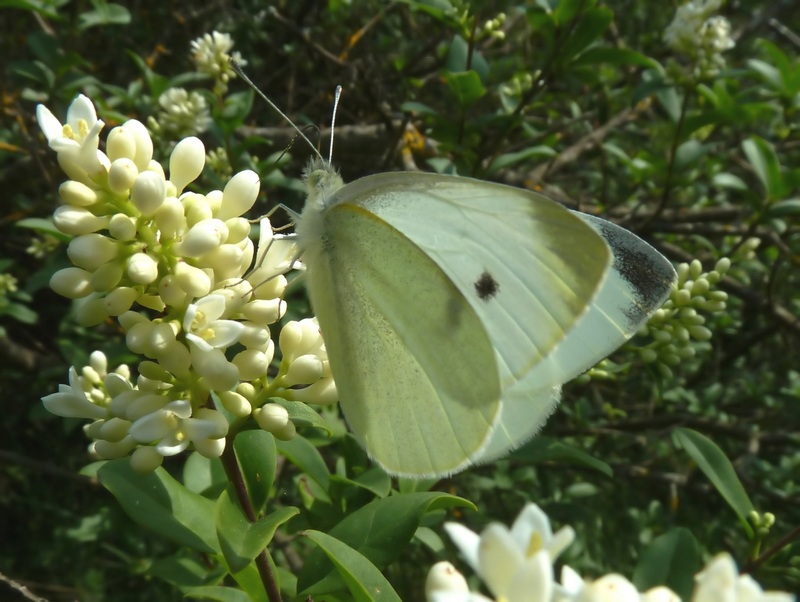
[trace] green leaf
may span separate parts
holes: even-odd
[[[254,523],[250,523],[235,498],[232,483],[222,494],[217,501],[215,515],[216,530],[222,552],[231,571],[235,573],[244,569],[269,543],[280,525],[299,513],[299,509],[292,507],[283,507]]]
[[[731,463],[724,453],[715,443],[699,432],[686,428],[677,428],[673,434],[674,441],[691,456],[698,466],[739,517],[742,522],[749,537],[753,536],[752,528],[747,520],[748,514],[754,510],[753,504],[740,481]]]
[[[99,469],[98,476],[103,486],[111,492],[128,515],[139,524],[148,528],[173,541],[205,553],[220,552],[213,524],[214,502],[189,491],[162,468],[143,476],[133,471],[127,458],[107,462]]]
[[[449,89],[460,106],[466,107],[478,100],[486,94],[486,90],[481,81],[476,71],[471,70],[464,72],[444,72],[443,77]]]
[[[162,558],[154,559],[148,570],[148,575],[159,578],[181,589],[199,587],[217,577],[221,578],[224,574],[222,567],[218,565],[211,568],[204,558],[187,550],[182,549],[175,555]]]
[[[216,489],[217,496],[227,483],[227,479],[221,462],[218,458],[214,459],[207,458],[196,452],[192,452],[187,459],[183,469],[182,479],[185,487],[189,490],[199,494],[203,494]]]
[[[387,566],[399,556],[404,546],[411,540],[425,515],[432,511],[452,507],[475,507],[465,499],[438,492],[420,492],[375,500],[350,514],[329,531],[330,535],[358,551],[379,568]],[[333,568],[330,561],[320,552],[315,551],[310,554],[298,577],[298,589],[304,594],[312,595],[334,590],[335,581],[331,581],[330,574]]]
[[[400,601],[399,597],[389,583],[381,573],[368,559],[346,544],[327,534],[318,531],[310,530],[303,532],[305,536],[315,542],[333,564],[344,581],[356,602],[363,602],[380,601],[387,602]]]
[[[463,73],[472,70],[477,73],[481,81],[486,81],[489,74],[489,66],[482,54],[473,48],[471,60],[469,54],[469,46],[466,40],[462,36],[456,35],[451,42],[445,62],[444,68],[446,72],[459,73]]]
[[[322,457],[319,452],[308,440],[301,436],[297,436],[289,441],[275,441],[278,452],[299,468],[304,473],[314,480],[327,492],[329,488],[330,473]]]
[[[416,114],[434,116],[438,115],[438,111],[428,105],[418,102],[412,101],[408,101],[401,104],[400,108],[403,112]]]
[[[333,434],[333,431],[328,423],[322,418],[318,412],[314,410],[307,404],[302,402],[285,400],[278,398],[274,398],[270,401],[277,404],[286,409],[292,422],[297,426],[310,427],[317,428],[324,431],[329,435]]]
[[[128,25],[131,21],[131,14],[125,7],[117,4],[108,3],[103,0],[91,0],[95,10],[84,12],[79,17],[79,29],[84,30],[95,26],[114,25]]]
[[[505,169],[521,162],[534,158],[548,158],[557,155],[556,151],[551,147],[543,145],[531,147],[516,152],[506,153],[498,157],[492,162],[487,171],[487,175],[502,169]]]
[[[63,233],[56,228],[52,220],[40,218],[25,218],[15,222],[15,226],[32,229],[43,234],[47,234],[52,236],[63,242],[69,242],[73,237]]]
[[[510,458],[532,464],[540,464],[546,462],[556,462],[569,463],[587,467],[594,469],[609,477],[613,477],[613,471],[609,465],[593,457],[581,450],[565,444],[560,441],[546,437],[536,437],[530,442],[511,454]]]
[[[196,598],[204,600],[211,600],[221,602],[252,602],[252,598],[243,591],[231,587],[217,586],[202,586],[190,590],[185,593],[187,598]]]
[[[728,172],[724,172],[713,175],[712,182],[714,186],[721,188],[733,190],[744,191],[748,190],[748,187],[744,181],[738,176]]]
[[[564,63],[571,62],[574,58],[584,50],[605,32],[613,20],[613,11],[605,7],[597,7],[586,11],[581,15],[579,21],[572,31],[570,36],[559,53],[558,58]]]
[[[586,0],[560,0],[557,4],[552,13],[552,18],[555,23],[560,26],[566,25],[575,18],[579,11],[587,4]]]
[[[672,530],[654,539],[640,555],[633,577],[633,583],[640,592],[661,585],[667,586],[683,600],[690,600],[694,582],[694,576],[702,567],[702,561],[699,551],[699,545],[690,530],[681,527]]]
[[[9,302],[3,306],[0,300],[0,314],[6,315],[21,323],[28,324],[35,324],[38,320],[38,314],[27,306],[19,303]]]
[[[353,479],[351,479],[337,475],[331,475],[331,481],[364,489],[381,498],[388,496],[391,491],[392,485],[391,477],[379,467],[372,467]]]
[[[261,513],[269,498],[276,471],[277,461],[277,454],[274,436],[264,431],[259,429],[239,433],[234,440],[234,450],[243,475],[250,500],[257,515]]]
[[[775,200],[782,197],[784,186],[779,160],[772,145],[759,137],[754,136],[742,142],[743,150],[765,189],[769,198]]]
[[[776,203],[771,206],[766,213],[767,218],[772,218],[783,217],[789,215],[796,215],[800,214],[800,199],[790,199]]]

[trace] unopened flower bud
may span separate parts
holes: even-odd
[[[119,287],[109,292],[103,300],[104,307],[109,316],[117,316],[124,313],[129,310],[140,294],[136,289],[128,287]]]
[[[190,265],[184,262],[178,262],[175,267],[175,278],[178,285],[183,290],[191,297],[203,297],[209,294],[212,284],[211,279],[203,270]]]
[[[115,239],[121,241],[129,241],[134,239],[137,233],[137,227],[135,219],[121,213],[116,213],[111,217],[108,228],[111,236]]]
[[[137,120],[132,119],[125,122],[122,126],[127,134],[131,136],[134,142],[135,150],[134,156],[128,157],[133,160],[140,172],[150,169],[153,152],[153,142],[145,126]]]
[[[129,460],[131,468],[137,473],[143,475],[151,473],[156,469],[162,465],[164,458],[154,447],[148,446],[141,446],[134,450]]]
[[[128,435],[129,430],[132,423],[116,416],[105,421],[104,422],[99,430],[99,438],[112,442],[118,442]]]
[[[183,206],[176,197],[168,196],[155,213],[154,217],[163,238],[175,238],[177,234],[185,230],[187,226],[187,224]]]
[[[225,220],[225,223],[228,228],[229,232],[228,238],[226,242],[230,244],[236,244],[249,238],[251,227],[247,219],[240,217],[235,217]]]
[[[165,347],[158,359],[159,364],[166,370],[172,374],[180,378],[185,378],[189,375],[192,362],[190,353],[187,347],[182,343],[176,340]]]
[[[118,245],[113,241],[107,237],[97,233],[91,233],[76,237],[70,242],[67,249],[67,253],[70,259],[76,266],[92,271],[117,257],[119,250]]]
[[[94,442],[92,449],[96,455],[102,459],[108,460],[122,458],[128,455],[136,446],[136,442],[131,436],[127,436],[119,442],[111,442],[103,440],[99,440]]]
[[[69,180],[59,186],[59,194],[64,203],[77,207],[87,207],[96,203],[98,199],[97,192],[79,181]]]
[[[249,401],[239,393],[234,391],[221,391],[218,396],[224,408],[236,417],[244,417],[249,415],[252,411],[252,407]]]
[[[91,274],[85,270],[75,267],[68,267],[54,273],[50,280],[50,287],[57,293],[67,298],[76,299],[89,295],[92,291],[90,284]]]
[[[338,393],[333,378],[323,378],[305,388],[299,389],[290,389],[286,391],[287,395],[287,399],[319,405],[330,405],[338,401]]]
[[[197,137],[190,137],[182,140],[176,145],[170,157],[169,167],[170,175],[170,180],[175,186],[178,191],[182,191],[185,186],[199,176],[203,169],[205,161],[205,151],[203,143]]]
[[[131,200],[138,210],[145,216],[152,216],[162,204],[166,197],[166,187],[164,179],[154,172],[146,171],[139,174],[136,179],[131,190]]]
[[[138,284],[149,284],[155,281],[158,276],[158,262],[150,256],[144,253],[136,253],[128,258],[127,267],[127,274],[132,281]]]
[[[135,156],[136,149],[134,137],[130,131],[121,126],[112,129],[107,136],[106,145],[106,153],[112,163],[116,160],[122,158],[133,160]]]
[[[268,358],[266,354],[256,349],[247,349],[237,354],[231,362],[239,369],[239,378],[242,380],[255,380],[265,375],[269,364]]]
[[[224,189],[222,202],[216,217],[223,220],[240,216],[249,211],[252,207],[258,195],[260,186],[260,179],[258,175],[251,170],[245,170],[233,176]]]
[[[253,415],[256,421],[262,429],[268,432],[273,432],[285,428],[288,423],[291,422],[286,408],[276,403],[269,403],[253,411]]]
[[[279,320],[285,311],[286,307],[285,301],[278,299],[263,300],[257,299],[246,304],[242,307],[241,312],[243,316],[252,321],[264,325],[271,324]],[[281,336],[281,347],[284,348],[283,338],[284,336],[282,331]],[[287,345],[288,343],[288,338],[296,335],[287,332]]]
[[[138,175],[138,169],[131,159],[121,158],[114,161],[111,165],[108,175],[108,185],[111,190],[118,194],[127,194],[131,188]]]
[[[67,234],[76,235],[88,234],[106,228],[109,222],[109,218],[96,216],[87,210],[81,207],[76,207],[69,205],[58,206],[53,215],[53,220],[56,227],[62,232]]]
[[[712,332],[707,328],[703,326],[697,325],[692,325],[688,327],[688,331],[694,339],[701,341],[709,341],[712,337]]]
[[[199,222],[190,228],[179,247],[178,252],[182,255],[188,257],[199,257],[213,250],[226,241],[228,233],[227,228],[222,220],[212,219]]]
[[[194,193],[186,193],[179,199],[184,208],[184,213],[186,217],[187,225],[191,227],[200,222],[212,219],[214,211],[208,202],[207,196]]]
[[[177,281],[177,277],[173,274],[169,274],[160,279],[158,289],[159,295],[166,305],[174,307],[185,306],[188,302],[187,293],[180,287]]]
[[[319,380],[322,376],[322,361],[316,355],[303,355],[292,361],[284,378],[287,387],[299,384],[310,384]]]

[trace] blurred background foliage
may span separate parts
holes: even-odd
[[[130,522],[103,488],[78,472],[90,461],[80,423],[47,415],[38,399],[66,380],[68,365],[84,365],[92,349],[103,349],[113,364],[132,360],[117,328],[83,329],[70,318],[71,304],[48,289],[49,275],[66,264],[65,239],[48,224],[63,177],[34,120],[36,102],[62,116],[77,93],[89,95],[109,128],[131,117],[163,123],[162,93],[179,86],[205,99],[210,119],[199,136],[223,158],[203,175],[208,186],[218,186],[226,171],[254,167],[263,177],[261,213],[280,202],[299,209],[304,198],[298,176],[311,151],[295,138],[289,127],[237,79],[225,91],[192,68],[190,41],[214,30],[230,33],[252,79],[294,120],[326,144],[334,88],[343,85],[334,158],[347,181],[368,173],[408,168],[453,172],[540,190],[573,208],[605,216],[646,237],[676,264],[698,259],[706,272],[722,257],[732,257],[733,266],[718,287],[730,294],[726,311],[706,314],[711,341],[685,343],[694,350],[666,369],[644,364],[634,347],[619,352],[590,378],[565,386],[564,401],[535,444],[504,460],[440,482],[434,488],[469,498],[481,512],[456,516],[477,530],[490,519],[509,522],[528,499],[540,504],[556,525],[572,524],[579,536],[564,559],[585,575],[616,571],[631,576],[641,552],[656,536],[677,525],[690,529],[706,554],[729,549],[741,565],[773,545],[776,552],[755,574],[765,586],[796,592],[800,579],[796,537],[800,524],[800,412],[798,238],[800,163],[800,16],[794,1],[731,0],[719,12],[730,20],[736,46],[723,54],[726,64],[715,74],[697,73],[691,60],[666,46],[663,36],[677,6],[643,0],[502,2],[330,0],[212,2],[208,3],[0,0],[0,60],[3,64],[0,134],[0,270],[6,279],[0,302],[0,430],[0,572],[50,600],[103,600],[180,599],[180,592],[159,578],[176,548]],[[678,444],[677,427],[690,427],[714,441],[730,459],[758,511],[775,513],[777,522],[762,543],[749,540],[731,507]],[[386,574],[404,599],[418,599],[427,569],[437,558],[439,538],[424,529]],[[316,438],[330,466],[358,452],[347,437],[333,443]],[[298,504],[297,471],[287,462],[275,482],[283,500]],[[185,132],[179,125],[156,136],[161,158]],[[365,504],[363,490],[350,503]]]

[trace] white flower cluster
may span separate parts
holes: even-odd
[[[214,31],[191,42],[192,58],[198,72],[208,75],[215,80],[215,93],[222,95],[227,89],[227,83],[233,77],[234,73],[229,61],[231,57],[243,66],[247,65],[238,52],[230,53],[234,42],[229,34]]]
[[[664,40],[671,49],[689,58],[693,64],[695,77],[710,77],[716,75],[726,65],[722,53],[736,45],[730,36],[731,30],[730,23],[723,17],[710,15],[721,8],[722,0],[692,0],[679,6],[673,20],[663,34]]]
[[[548,518],[538,506],[530,504],[524,508],[510,530],[498,523],[491,524],[479,535],[456,523],[446,523],[445,528],[469,565],[483,581],[493,598],[470,591],[465,578],[451,563],[445,561],[434,564],[428,575],[425,588],[428,602],[594,602],[680,602],[680,597],[662,585],[641,594],[628,579],[618,574],[609,574],[594,580],[585,580],[567,565],[562,568],[560,584],[554,578],[554,562],[563,550],[574,540],[575,532],[568,526],[553,534]],[[696,577],[692,602],[791,602],[796,599],[791,594],[780,592],[764,592],[757,582],[748,575],[740,575],[733,559],[726,553],[715,557]]]
[[[18,282],[17,278],[10,274],[0,274],[0,298],[10,293],[16,292],[18,289]]]
[[[160,95],[158,101],[160,109],[156,117],[149,118],[148,126],[152,132],[168,140],[176,140],[183,137],[201,133],[207,130],[212,121],[208,103],[201,93],[194,91],[188,91],[182,88],[170,88]]]
[[[670,297],[642,328],[638,334],[651,337],[653,342],[637,349],[642,359],[647,363],[654,363],[666,378],[672,375],[670,366],[677,366],[683,361],[693,358],[697,352],[692,342],[710,340],[713,333],[704,325],[706,320],[702,312],[712,313],[725,311],[728,296],[726,292],[713,289],[731,267],[731,260],[726,257],[719,259],[711,272],[703,272],[700,260],[679,264],[676,269],[678,278],[671,292]]]
[[[269,382],[266,374],[276,352],[269,325],[282,318],[287,306],[282,299],[295,252],[291,240],[274,236],[268,220],[262,219],[257,254],[250,238],[250,222],[241,216],[253,206],[259,191],[259,177],[249,169],[235,174],[223,189],[202,194],[184,189],[203,172],[205,151],[199,138],[186,138],[176,145],[169,159],[169,177],[153,157],[153,143],[142,123],[132,119],[109,132],[105,153],[99,150],[100,121],[90,100],[81,94],[72,104],[63,126],[44,105],[37,108],[37,119],[69,180],[59,187],[64,204],[56,209],[53,220],[59,230],[74,237],[66,250],[74,266],[60,270],[50,279],[53,290],[78,301],[77,320],[88,327],[115,317],[125,332],[129,349],[148,358],[140,364],[135,385],[126,370],[106,373],[105,358],[98,354],[80,375],[74,367],[70,372],[70,385],[43,399],[48,410],[59,415],[96,420],[85,430],[95,442],[91,449],[101,458],[121,457],[133,451],[138,469],[153,469],[166,456],[181,452],[189,446],[212,458],[222,454],[229,424],[214,406],[210,393],[215,392],[220,403],[236,419],[254,414],[260,426],[285,439],[294,435],[294,427],[284,406],[262,408],[272,397],[328,404],[338,400],[318,326],[314,320],[287,323],[279,339],[283,359],[276,377]],[[256,268],[247,272],[255,257]]]

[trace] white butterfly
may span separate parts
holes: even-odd
[[[320,325],[344,416],[369,455],[389,473],[420,478],[448,475],[474,464],[498,458],[535,435],[558,404],[561,385],[593,366],[626,341],[666,299],[677,276],[671,264],[652,247],[628,231],[602,219],[569,210],[538,193],[463,177],[411,172],[374,174],[346,185],[327,160],[313,159],[304,175],[309,197],[296,222],[296,240],[307,274],[309,296]],[[290,120],[240,72],[236,70],[278,113]]]
[[[658,252],[630,232],[601,219],[571,211],[535,192],[467,178],[411,172],[375,174],[346,185],[327,161],[315,159],[305,173],[309,199],[296,223],[297,243],[306,266],[310,301],[320,323],[343,412],[352,430],[372,458],[392,474],[419,477],[448,475],[475,463],[495,459],[534,436],[557,405],[561,384],[584,372],[627,340],[665,300],[676,277],[673,266]]]

